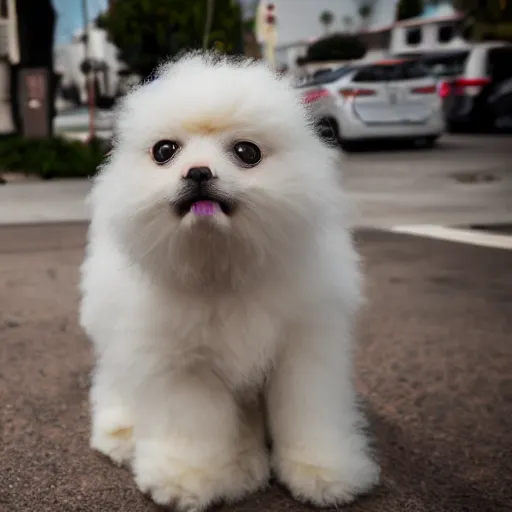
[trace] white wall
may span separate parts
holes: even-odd
[[[391,37],[390,50],[391,54],[413,53],[418,52],[452,50],[466,47],[470,44],[461,38],[460,35],[456,35],[451,41],[444,43],[439,41],[438,36],[439,28],[444,25],[450,25],[450,23],[434,22],[415,27],[411,26],[397,26],[393,29]],[[421,30],[421,42],[416,45],[412,45],[408,44],[407,37],[408,30],[417,29]]]
[[[14,132],[15,128],[12,116],[10,89],[10,64],[3,59],[0,63],[0,134],[8,134]]]
[[[272,0],[275,5],[278,23],[278,46],[294,43],[324,36],[326,30],[319,20],[320,14],[324,11],[331,11],[334,15],[334,21],[330,28],[331,32],[343,31],[345,27],[342,19],[346,16],[351,16],[353,20],[353,30],[357,30],[362,25],[358,10],[362,0]],[[371,27],[384,26],[394,22],[396,0],[369,0],[374,6],[372,15],[368,22]],[[263,4],[267,0],[260,0]]]

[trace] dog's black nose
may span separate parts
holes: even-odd
[[[189,169],[189,170],[185,178],[198,183],[202,182],[207,181],[213,178],[213,174],[209,167],[193,167]]]

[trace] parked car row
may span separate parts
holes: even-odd
[[[376,139],[399,139],[420,140],[425,145],[433,146],[446,129],[453,131],[477,127],[481,129],[505,125],[512,120],[512,46],[504,43],[486,43],[475,45],[469,49],[411,56],[407,55],[388,60],[349,63],[337,69],[319,74],[308,82],[297,85],[317,124],[322,136],[336,140],[344,149],[350,149],[356,141]]]

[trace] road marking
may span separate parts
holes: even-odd
[[[469,244],[486,247],[505,249],[512,250],[512,236],[503,235],[472,230],[450,228],[438,225],[404,225],[400,226],[392,226],[391,232],[421,236],[449,241]]]

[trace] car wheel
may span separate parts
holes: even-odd
[[[319,137],[329,145],[338,145],[339,141],[339,131],[336,120],[332,118],[322,118],[315,123],[315,129]]]
[[[346,152],[354,152],[356,151],[358,147],[356,142],[355,141],[351,141],[344,139],[340,138],[340,142],[339,143],[342,150]]]
[[[448,122],[446,127],[448,133],[457,134],[462,134],[471,132],[474,128],[473,123],[469,121],[465,122]]]
[[[430,136],[426,137],[424,143],[425,147],[430,148],[434,148],[437,144],[439,137],[440,136],[436,135],[434,136]]]
[[[458,131],[458,127],[457,123],[451,122],[447,122],[446,125],[446,131],[449,133],[457,133]]]
[[[417,138],[413,141],[415,147],[426,149],[424,148],[431,148],[435,147],[436,144],[439,137],[440,136],[434,135],[436,136],[429,136]]]
[[[481,126],[482,130],[486,133],[492,133],[496,131],[496,117],[493,113],[488,110],[482,115],[481,122]]]

